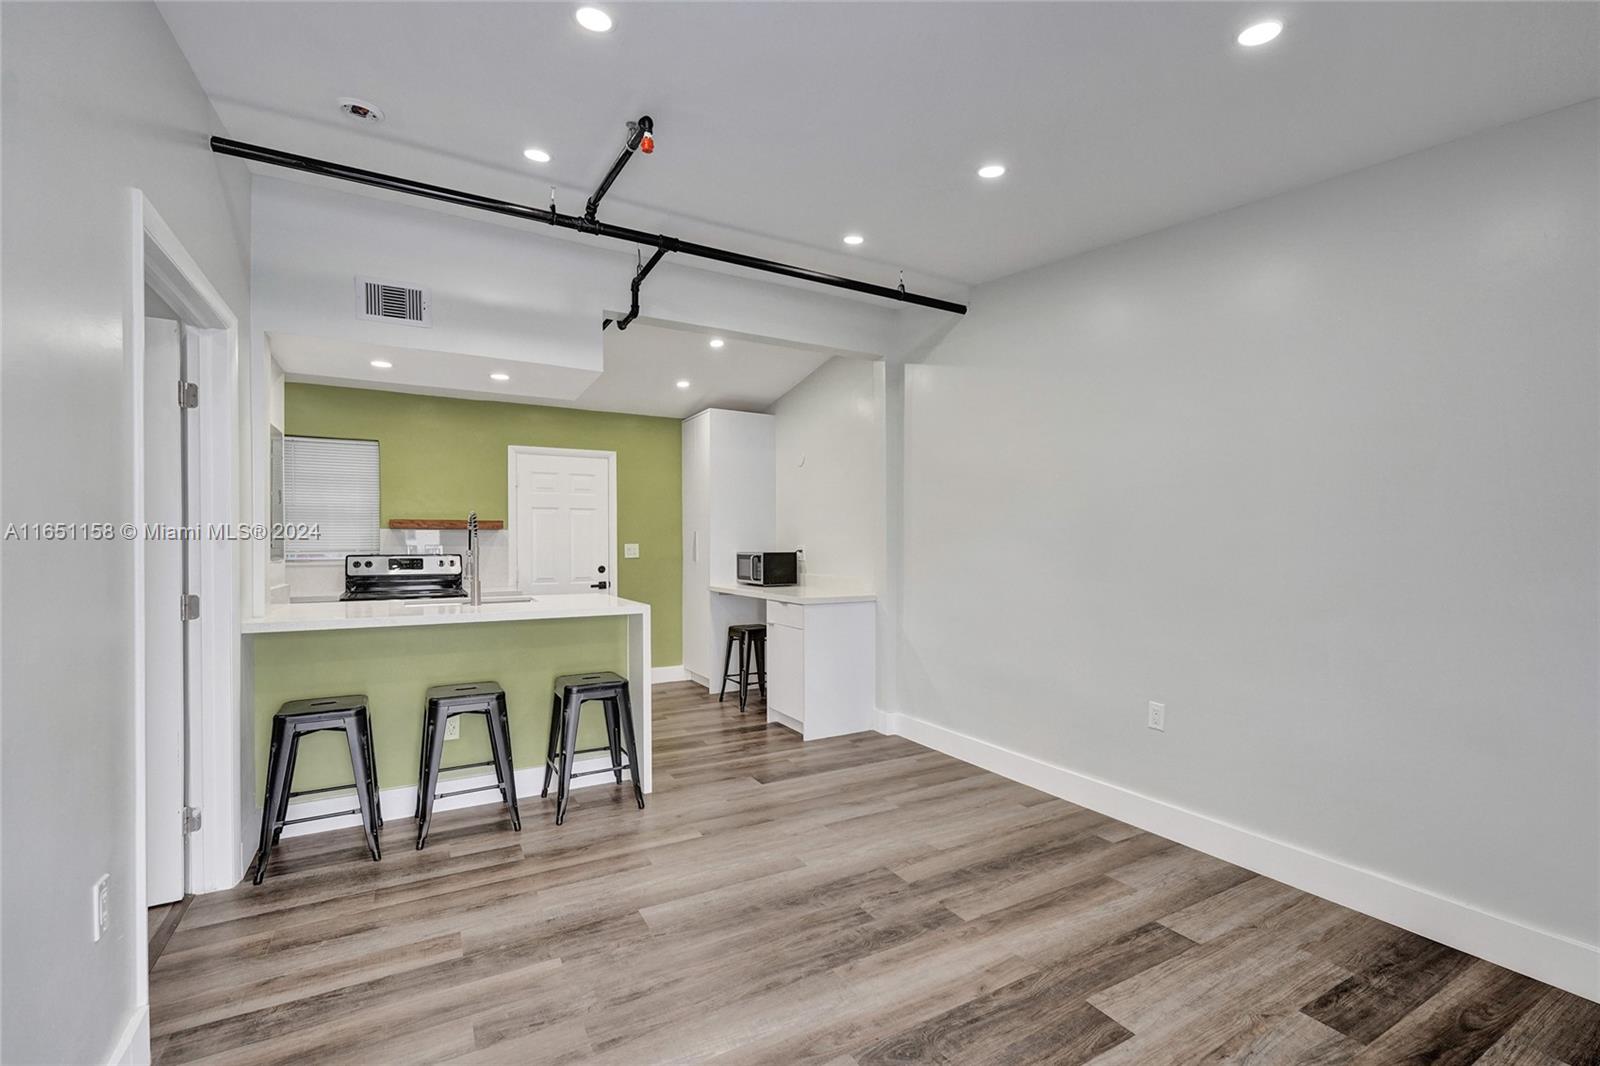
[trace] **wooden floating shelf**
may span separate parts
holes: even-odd
[[[466,519],[411,519],[391,518],[388,522],[388,527],[392,529],[433,530],[467,530],[467,523]],[[503,520],[479,520],[479,530],[502,530],[505,525]]]

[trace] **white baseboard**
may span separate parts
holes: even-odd
[[[686,679],[694,682],[709,690],[709,679],[686,669],[685,668]]]
[[[1368,869],[1235,825],[902,713],[879,711],[879,731],[908,739],[994,773],[1106,815],[1584,997],[1600,1002],[1600,947],[1536,928]]]
[[[147,1066],[151,1062],[149,1005],[145,1003],[140,1005],[129,1017],[105,1060],[111,1066]]]
[[[691,676],[683,664],[652,668],[652,684],[658,684],[691,680]]]
[[[292,800],[287,815],[289,819],[312,817],[351,810],[355,802],[354,792]],[[380,790],[380,807],[385,821],[413,818],[418,790],[415,784]],[[516,769],[515,778],[521,814],[525,819],[533,809],[529,802],[538,803],[544,775],[542,766]],[[359,815],[349,814],[286,827],[282,835],[286,838],[360,826]],[[435,800],[434,813],[501,802],[498,790],[486,790]],[[495,785],[496,779],[491,771],[464,776],[443,778],[440,783],[441,792]],[[575,774],[610,766],[609,756],[597,755],[575,761],[573,767]],[[597,774],[573,780],[573,789],[616,783],[613,777]],[[623,775],[625,784],[629,776],[625,769]],[[252,838],[252,849],[259,840]],[[552,783],[552,798],[556,786]]]

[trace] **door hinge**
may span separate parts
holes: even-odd
[[[180,408],[189,409],[199,407],[199,389],[197,384],[181,380],[178,383],[178,404]]]
[[[200,619],[200,597],[195,594],[185,594],[180,597],[180,620],[189,621]]]
[[[183,833],[193,833],[199,831],[202,825],[202,812],[199,808],[184,807],[182,814]]]

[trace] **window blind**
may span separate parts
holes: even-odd
[[[318,527],[321,536],[315,539],[287,539],[284,546],[287,559],[317,559],[340,558],[347,554],[377,553],[379,546],[379,450],[377,441],[285,436],[284,441],[283,476],[283,518],[292,535],[300,524]]]

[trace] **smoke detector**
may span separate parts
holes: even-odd
[[[340,110],[347,115],[358,120],[374,123],[383,122],[384,114],[380,108],[370,102],[355,98],[345,97],[338,100]]]

